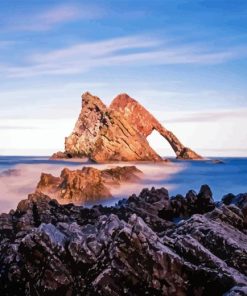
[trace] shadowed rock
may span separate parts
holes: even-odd
[[[162,208],[173,208],[167,189],[144,189],[139,196],[133,195],[127,200],[123,200],[115,207],[95,206],[89,209],[71,204],[62,205],[41,193],[29,195],[28,199],[20,202],[16,211],[0,215],[0,294],[8,296],[23,295],[107,295],[166,295],[193,295],[197,296],[210,295],[245,295],[247,287],[247,227],[242,209],[246,200],[246,194],[236,196],[237,205],[220,204],[212,210],[210,206],[212,202],[211,190],[204,185],[199,194],[190,190],[185,199],[189,209],[197,199],[204,199],[205,214],[200,214],[201,208],[194,207],[195,214],[176,224],[157,215]]]
[[[70,136],[65,139],[65,152],[59,152],[54,154],[51,158],[78,158],[87,157],[97,162],[118,161],[160,161],[163,159],[150,147],[146,138],[153,130],[157,130],[170,144],[178,158],[185,159],[201,159],[202,157],[183,145],[172,132],[167,130],[143,107],[135,100],[126,95],[119,95],[112,103],[108,109],[99,98],[87,92],[82,95],[82,109],[73,131]]]

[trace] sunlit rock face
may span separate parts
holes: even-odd
[[[12,296],[17,295],[45,295],[90,295],[114,296],[130,295],[134,296],[143,295],[184,296],[188,295],[199,296],[246,295],[247,285],[247,237],[246,210],[247,194],[225,196],[221,203],[214,203],[209,186],[202,186],[199,194],[191,190],[184,198],[182,195],[170,198],[167,189],[144,189],[139,196],[133,195],[126,200],[122,200],[116,207],[105,207],[100,205],[88,208],[71,204],[63,205],[41,193],[31,194],[27,199],[20,202],[16,210],[9,213],[0,215],[0,295]]]
[[[112,197],[111,190],[111,186],[116,186],[126,182],[136,182],[140,180],[141,171],[134,166],[127,166],[123,167],[116,167],[109,169],[101,170],[91,167],[85,167],[80,170],[70,170],[66,168],[62,170],[60,177],[55,177],[50,174],[42,173],[41,177],[36,189],[36,192],[46,194],[61,201],[78,202],[82,203],[96,201],[103,199]]]
[[[82,109],[73,131],[70,136],[65,139],[65,152],[59,152],[54,154],[52,158],[77,158],[88,157],[92,160],[97,162],[118,161],[161,161],[162,159],[150,146],[146,138],[153,130],[157,130],[170,144],[178,158],[185,159],[199,159],[203,158],[190,149],[183,146],[183,145],[172,132],[168,131],[142,106],[136,101],[125,94],[116,97],[108,109],[99,98],[88,93],[82,94]]]
[[[109,109],[102,103],[100,99],[88,93],[84,93],[82,101],[82,109],[72,134],[65,139],[65,151],[67,155],[74,157],[81,157],[86,156],[97,162],[114,161],[139,161],[143,160],[150,161],[154,160],[157,161],[161,160],[160,156],[150,147],[146,138],[139,134],[125,119],[121,114]]]
[[[119,94],[113,101],[110,106],[110,109],[115,110],[121,113],[132,126],[134,126],[137,131],[145,137],[145,138],[151,134],[154,129],[161,134],[169,143],[174,151],[177,157],[183,159],[201,159],[202,157],[193,151],[189,148],[185,147],[172,132],[163,127],[159,121],[147,110],[135,100],[126,94]]]

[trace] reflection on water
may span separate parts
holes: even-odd
[[[173,161],[169,163],[123,163],[99,164],[91,163],[85,160],[85,162],[65,161],[52,161],[44,157],[0,157],[0,172],[3,171],[0,180],[0,212],[7,211],[16,206],[20,200],[26,198],[27,194],[34,192],[36,186],[39,180],[41,172],[51,173],[55,176],[59,176],[61,171],[65,167],[72,169],[79,169],[85,166],[92,166],[99,169],[104,169],[113,167],[117,165],[125,166],[128,165],[136,165],[144,174],[142,180],[137,184],[129,183],[110,189],[115,198],[108,200],[104,200],[103,204],[112,205],[118,200],[127,197],[133,193],[138,194],[144,187],[148,188],[155,187],[166,187],[169,191],[171,196],[179,193],[184,194],[190,189],[199,190],[201,184],[209,184],[214,194],[214,198],[218,200],[226,193],[231,192],[235,194],[246,191],[247,171],[247,158],[223,158],[224,164],[215,164],[210,161]],[[15,171],[5,172],[10,169]]]

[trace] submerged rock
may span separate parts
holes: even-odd
[[[28,199],[20,202],[16,210],[9,213],[0,215],[0,295],[7,295],[131,295],[196,295],[246,295],[247,283],[247,233],[246,214],[242,211],[246,194],[235,198],[240,201],[234,205],[221,204],[217,207],[211,208],[212,196],[210,188],[203,186],[199,194],[191,190],[185,197],[175,197],[182,204],[184,198],[187,209],[192,208],[194,215],[189,216],[189,212],[184,211],[185,207],[174,207],[166,189],[144,189],[139,196],[133,195],[127,200],[121,202],[115,207],[95,206],[89,209],[71,204],[63,205],[41,193],[29,195]],[[159,215],[160,211],[165,208],[171,210],[169,220]],[[197,199],[203,199],[205,208],[202,215],[202,209],[194,204]],[[187,218],[178,223],[173,218],[178,216]]]
[[[216,164],[224,164],[224,161],[219,159],[215,159],[211,161],[213,162],[211,163]]]
[[[142,172],[134,166],[126,166],[124,167],[116,167],[109,169],[101,170],[91,167],[85,167],[81,170],[69,170],[68,168],[64,168],[61,173],[60,177],[55,177],[50,174],[42,173],[41,178],[37,186],[36,191],[50,196],[57,199],[68,201],[92,202],[93,201],[112,197],[110,190],[110,186],[117,186],[125,182],[136,182],[140,180],[139,176]]]
[[[68,153],[62,152],[63,151],[59,151],[57,152],[52,155],[52,159],[66,159],[73,158],[71,157],[73,156]]]
[[[15,177],[20,175],[21,171],[22,170],[16,169],[6,169],[8,170],[3,170],[5,171],[0,172],[0,179],[1,177],[5,177],[14,176]]]
[[[170,144],[178,158],[183,159],[202,159],[202,157],[190,149],[185,147],[172,132],[166,129],[143,107],[135,100],[126,95],[119,95],[112,103],[108,109],[99,98],[87,92],[82,95],[82,109],[73,131],[69,137],[65,138],[65,152],[61,152],[55,153],[52,157],[53,159],[64,158],[76,158],[87,157],[96,162],[119,161],[161,161],[162,159],[150,146],[146,138],[153,130],[157,130]]]

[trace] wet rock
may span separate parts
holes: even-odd
[[[224,196],[223,195],[222,201],[224,204],[229,205],[232,203],[235,197],[235,195],[231,193],[228,194]]]
[[[232,203],[236,205],[242,209],[244,215],[247,215],[247,195],[246,193],[244,194],[240,194],[235,197],[232,202]]]
[[[226,296],[246,296],[247,294],[247,288],[245,285],[244,287],[240,286],[236,286],[233,288],[228,292],[223,295]]]
[[[242,211],[244,216],[244,221],[246,225],[247,223],[247,195],[246,193],[244,194],[240,194],[236,195],[236,196],[232,194],[228,194],[226,195],[222,198],[222,202],[227,205],[232,204],[236,205],[237,207],[241,208]]]
[[[203,246],[207,252],[212,254],[224,262],[226,268],[230,267],[237,271],[236,276],[243,274],[247,275],[247,255],[246,234],[245,234],[234,227],[234,221],[232,224],[230,219],[226,222],[228,213],[223,213],[222,209],[217,209],[204,215],[193,215],[189,220],[181,221],[171,235],[172,239],[173,238],[181,244],[181,240],[184,239],[191,241],[195,240],[197,245]],[[198,252],[193,251],[191,255],[195,256],[194,260],[201,260]],[[218,211],[217,215],[215,215],[214,211]],[[245,283],[245,277],[242,277],[242,278]],[[211,258],[211,263],[215,260]]]
[[[29,195],[28,199],[20,202],[16,210],[0,216],[0,295],[20,295],[138,295],[199,295],[245,295],[247,287],[247,238],[244,208],[245,195],[239,195],[236,204],[226,205],[222,203],[211,209],[212,193],[209,187],[203,185],[200,192],[189,191],[186,197],[178,196],[170,198],[166,189],[144,189],[139,196],[134,195],[112,207],[95,206],[89,209],[71,204],[63,205],[40,193]],[[171,209],[170,215],[184,217],[178,222],[174,223],[158,215],[163,208]],[[208,212],[203,214],[197,204],[197,199],[203,199]],[[194,213],[190,217],[188,209],[193,209]]]
[[[211,211],[215,208],[215,204],[213,200],[211,190],[208,185],[202,185],[199,194],[192,190],[188,191],[188,192],[184,198],[181,194],[171,198],[167,204],[160,210],[158,215],[162,218],[169,220],[173,220],[178,218],[181,219],[187,218],[194,214],[198,213],[202,214]]]
[[[224,164],[224,161],[217,159],[215,159],[211,161],[213,162],[211,163],[216,164]]]
[[[72,158],[72,155],[68,154],[70,153],[61,152],[63,151],[59,151],[55,153],[54,153],[51,158],[54,159],[67,159]]]

